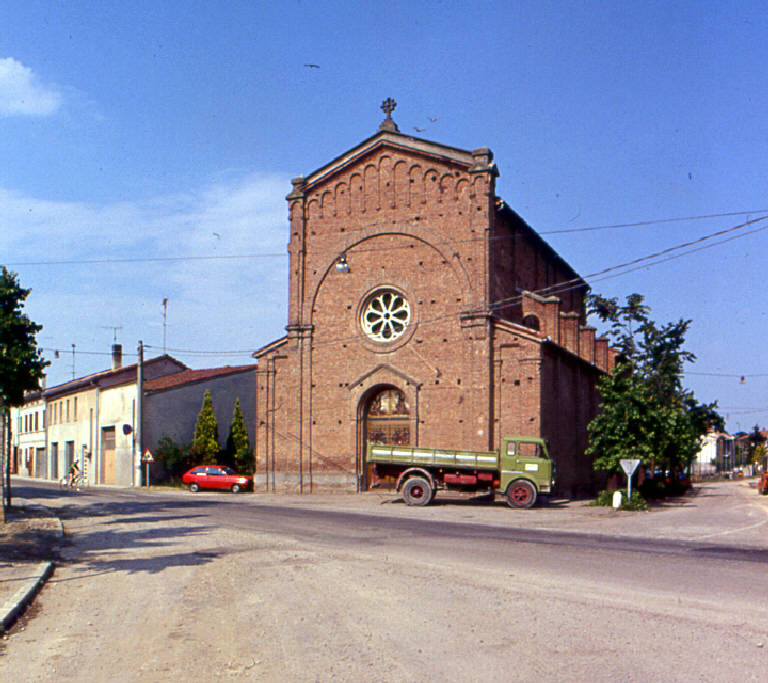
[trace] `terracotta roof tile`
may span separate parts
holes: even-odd
[[[248,365],[195,370],[190,369],[149,380],[144,382],[144,391],[158,391],[204,380],[254,370],[258,367],[255,363]]]

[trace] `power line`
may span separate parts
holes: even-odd
[[[768,213],[768,209],[763,210],[745,211],[683,217],[649,220],[631,223],[607,225],[556,230],[539,232],[539,234],[559,234],[624,228],[648,226],[673,222],[680,222],[725,217],[729,217],[762,213]]]
[[[585,280],[598,281],[626,274],[635,270],[678,258],[702,249],[719,245],[735,239],[768,229],[768,225],[757,228],[704,247],[699,247],[680,254],[661,259],[659,257],[669,254],[675,251],[699,244],[719,236],[735,232],[756,223],[766,220],[768,216],[764,216],[756,219],[752,219],[736,226],[705,235],[695,240],[673,246],[657,252],[617,265],[608,267],[591,274],[552,285],[536,292],[543,295],[552,295],[562,293],[571,289],[583,286]],[[491,307],[501,307],[519,299],[517,295],[506,300],[503,299],[493,303]],[[618,270],[624,271],[608,276],[608,274]],[[655,258],[660,260],[652,262]]]
[[[719,373],[697,372],[686,372],[685,374],[691,375],[702,376],[707,376],[742,379],[747,378],[751,378],[768,377],[768,373],[748,374],[743,373],[741,374]]]
[[[133,257],[117,258],[69,259],[50,261],[39,261],[15,262],[6,264],[10,267],[33,266],[81,265],[96,265],[134,263],[164,263],[227,260],[281,258],[287,257],[285,252],[254,253],[220,255],[165,257]],[[631,223],[593,226],[546,231],[535,231],[540,235],[560,234],[641,227],[674,222],[679,222],[764,213],[768,213],[768,209],[761,210],[732,212],[683,217],[656,219]],[[395,249],[412,248],[412,245],[395,245],[397,246],[355,248],[355,252],[388,251]],[[461,244],[483,242],[487,238],[480,237],[461,240],[444,241],[440,244]],[[345,230],[343,234],[349,235],[365,231],[380,224],[379,222],[373,222],[362,227],[351,230]],[[506,235],[490,237],[490,240],[508,239]],[[754,221],[764,220],[767,216],[762,216]],[[392,232],[391,235],[400,235],[404,233]]]
[[[249,355],[253,353],[253,349],[245,350],[210,351],[184,349],[168,348],[167,353],[176,353],[182,355],[240,355],[247,354]],[[162,347],[147,344],[143,344],[145,349],[153,349],[160,350]]]
[[[262,253],[260,254],[241,254],[206,256],[162,257],[136,257],[72,260],[50,261],[20,262],[8,264],[9,267],[28,266],[82,265],[103,264],[137,263],[142,262],[175,262],[221,260],[285,257],[286,253]]]
[[[608,267],[589,275],[568,280],[537,290],[536,294],[544,296],[562,294],[573,289],[588,287],[587,279],[601,281],[610,277],[617,277],[641,268],[647,268],[669,260],[675,259],[702,249],[709,248],[768,229],[768,224],[737,235],[730,234],[746,227],[767,220],[768,216],[763,216],[698,238],[618,265]],[[238,355],[251,354],[253,350],[225,351],[211,351],[176,349],[167,350],[177,354],[206,356],[215,355]],[[420,325],[432,324],[448,318],[475,312],[482,312],[477,309],[462,308],[419,322]],[[520,303],[524,297],[521,293],[510,297],[491,302],[484,310],[494,310],[511,306]],[[661,257],[724,235],[730,235],[729,237],[709,245],[699,247],[661,259]],[[323,345],[355,341],[361,335],[357,333],[348,337],[319,341],[315,341],[313,345]],[[107,352],[79,352],[95,355],[111,355]],[[145,348],[160,348],[146,344]],[[618,270],[623,272],[613,273]]]

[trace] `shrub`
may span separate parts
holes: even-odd
[[[199,455],[194,446],[176,443],[172,438],[167,435],[163,435],[159,441],[155,455],[157,461],[162,467],[164,472],[155,473],[154,476],[159,480],[163,479],[180,480],[181,475],[187,470],[198,463]]]
[[[631,499],[627,499],[626,495],[622,489],[622,502],[619,509],[636,511],[641,510],[648,510],[648,504],[641,494],[637,490],[633,490]],[[616,489],[611,490],[604,490],[600,491],[596,499],[589,505],[612,507],[613,503],[613,496]]]

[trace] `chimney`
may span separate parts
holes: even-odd
[[[122,345],[116,343],[112,345],[112,360],[111,369],[114,370],[121,368],[122,364]]]

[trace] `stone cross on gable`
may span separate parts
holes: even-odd
[[[397,105],[396,101],[390,97],[382,102],[381,107],[382,111],[386,114],[386,117],[379,127],[379,130],[399,131],[398,127],[392,119],[391,116]]]
[[[392,113],[395,109],[397,105],[396,101],[390,97],[383,101],[381,107],[382,111],[387,114],[387,117],[390,118]]]

